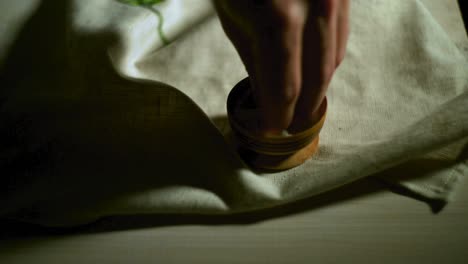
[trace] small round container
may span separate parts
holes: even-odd
[[[240,156],[247,164],[256,169],[271,171],[277,171],[289,169],[297,166],[303,163],[317,151],[320,131],[325,121],[327,106],[326,97],[319,109],[321,116],[320,120],[311,127],[305,130],[294,134],[284,133],[283,135],[265,136],[259,133],[259,124],[260,116],[251,92],[249,78],[245,78],[236,85],[231,91],[228,97],[227,104],[227,112],[232,131],[232,140],[235,145]]]

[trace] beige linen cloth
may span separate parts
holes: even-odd
[[[0,216],[53,226],[65,226],[87,223],[107,215],[170,213],[225,214],[250,211],[271,207],[309,197],[367,176],[375,176],[392,185],[429,200],[450,200],[456,183],[468,174],[468,67],[466,54],[468,43],[455,1],[387,0],[352,0],[351,33],[346,58],[334,77],[328,94],[329,104],[327,121],[321,133],[319,153],[303,165],[281,173],[257,174],[246,167],[222,137],[228,132],[225,105],[228,92],[246,73],[232,46],[224,35],[208,1],[190,0],[170,0],[156,7],[166,19],[163,29],[172,43],[164,47],[157,33],[158,17],[144,8],[128,6],[112,0],[95,0],[39,1],[1,1],[0,31],[1,86],[0,103]]]

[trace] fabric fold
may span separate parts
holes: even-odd
[[[245,166],[225,137],[229,132],[225,106],[227,95],[236,82],[246,76],[242,63],[223,32],[208,1],[173,0],[156,7],[166,19],[164,29],[172,42],[164,47],[158,36],[156,17],[146,9],[122,4],[117,1],[67,0],[58,9],[54,1],[42,0],[29,5],[11,4],[11,12],[2,16],[0,44],[6,51],[2,56],[0,107],[0,216],[51,226],[67,226],[88,223],[105,216],[127,214],[186,213],[195,214],[232,214],[268,208],[307,198],[368,176],[374,176],[393,186],[398,186],[429,200],[449,201],[457,184],[467,174],[468,110],[468,64],[459,47],[468,43],[460,37],[455,44],[451,39],[461,31],[446,33],[425,4],[428,0],[370,1],[352,0],[351,33],[346,58],[336,73],[330,88],[328,117],[320,136],[320,148],[316,156],[297,168],[277,173],[256,173]],[[68,23],[59,25],[53,21],[59,16]],[[26,21],[12,27],[10,21]]]

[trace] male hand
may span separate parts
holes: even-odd
[[[237,50],[250,77],[254,95],[260,111],[262,131],[267,134],[275,134],[287,129],[293,133],[304,129],[315,123],[320,117],[317,111],[325,96],[330,81],[335,70],[344,58],[349,30],[348,16],[349,12],[349,0],[214,0],[223,28]]]

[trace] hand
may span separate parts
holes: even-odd
[[[286,129],[291,132],[303,130],[316,122],[320,117],[317,111],[325,96],[330,81],[336,69],[344,58],[349,30],[348,16],[349,12],[349,0],[214,0],[223,28],[237,50],[250,77],[254,95],[260,111],[262,129],[266,133],[278,133]]]

